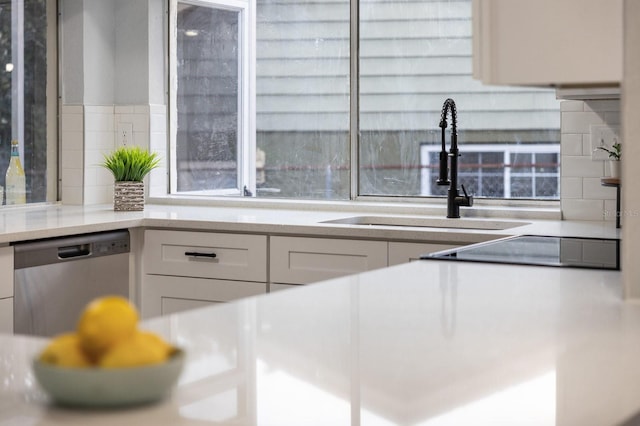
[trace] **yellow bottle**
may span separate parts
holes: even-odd
[[[20,161],[18,146],[18,141],[14,139],[11,143],[11,156],[9,165],[6,172],[6,178],[5,182],[6,190],[6,205],[25,204],[26,202],[26,187],[25,174]]]

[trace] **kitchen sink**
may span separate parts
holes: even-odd
[[[391,226],[414,227],[439,228],[482,230],[504,230],[530,224],[529,222],[515,221],[508,221],[477,219],[458,219],[436,218],[406,217],[380,216],[356,216],[352,217],[323,221],[322,223],[342,224],[346,225],[365,226]]]

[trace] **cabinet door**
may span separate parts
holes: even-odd
[[[387,243],[382,241],[368,241],[296,237],[271,237],[270,249],[271,283],[305,284],[375,269],[387,266]]]
[[[535,85],[539,86],[587,84],[609,85],[620,83],[622,75],[622,31],[623,25],[622,0],[473,0],[473,76],[487,84]]]
[[[0,333],[13,334],[14,327],[13,322],[13,297],[6,298],[0,299]]]
[[[462,245],[430,243],[415,243],[389,242],[389,266],[405,263],[420,259],[421,255],[454,248],[459,247]]]
[[[145,234],[144,249],[144,269],[146,274],[165,275],[267,282],[267,237],[263,235],[229,234],[221,233],[153,230],[147,230]],[[205,257],[208,255],[215,255],[215,257]]]
[[[8,246],[4,247],[0,247],[0,298],[13,297],[14,293],[14,271],[13,248],[12,246]]]
[[[266,283],[235,281],[167,276],[147,275],[143,281],[141,302],[143,318],[158,316],[218,303],[228,302],[237,299],[266,293]]]

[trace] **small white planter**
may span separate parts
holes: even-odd
[[[114,188],[114,211],[140,211],[144,210],[144,182],[124,181],[116,181]]]
[[[609,161],[610,169],[610,177],[615,178],[620,178],[620,171],[621,161],[619,160],[611,160]]]

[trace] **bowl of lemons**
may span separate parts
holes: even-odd
[[[55,403],[70,406],[99,407],[120,407],[155,402],[167,396],[178,381],[184,362],[184,352],[168,343],[156,334],[138,328],[138,312],[128,300],[119,296],[106,296],[94,300],[86,306],[80,317],[75,331],[55,336],[33,361],[33,370],[37,381]]]

